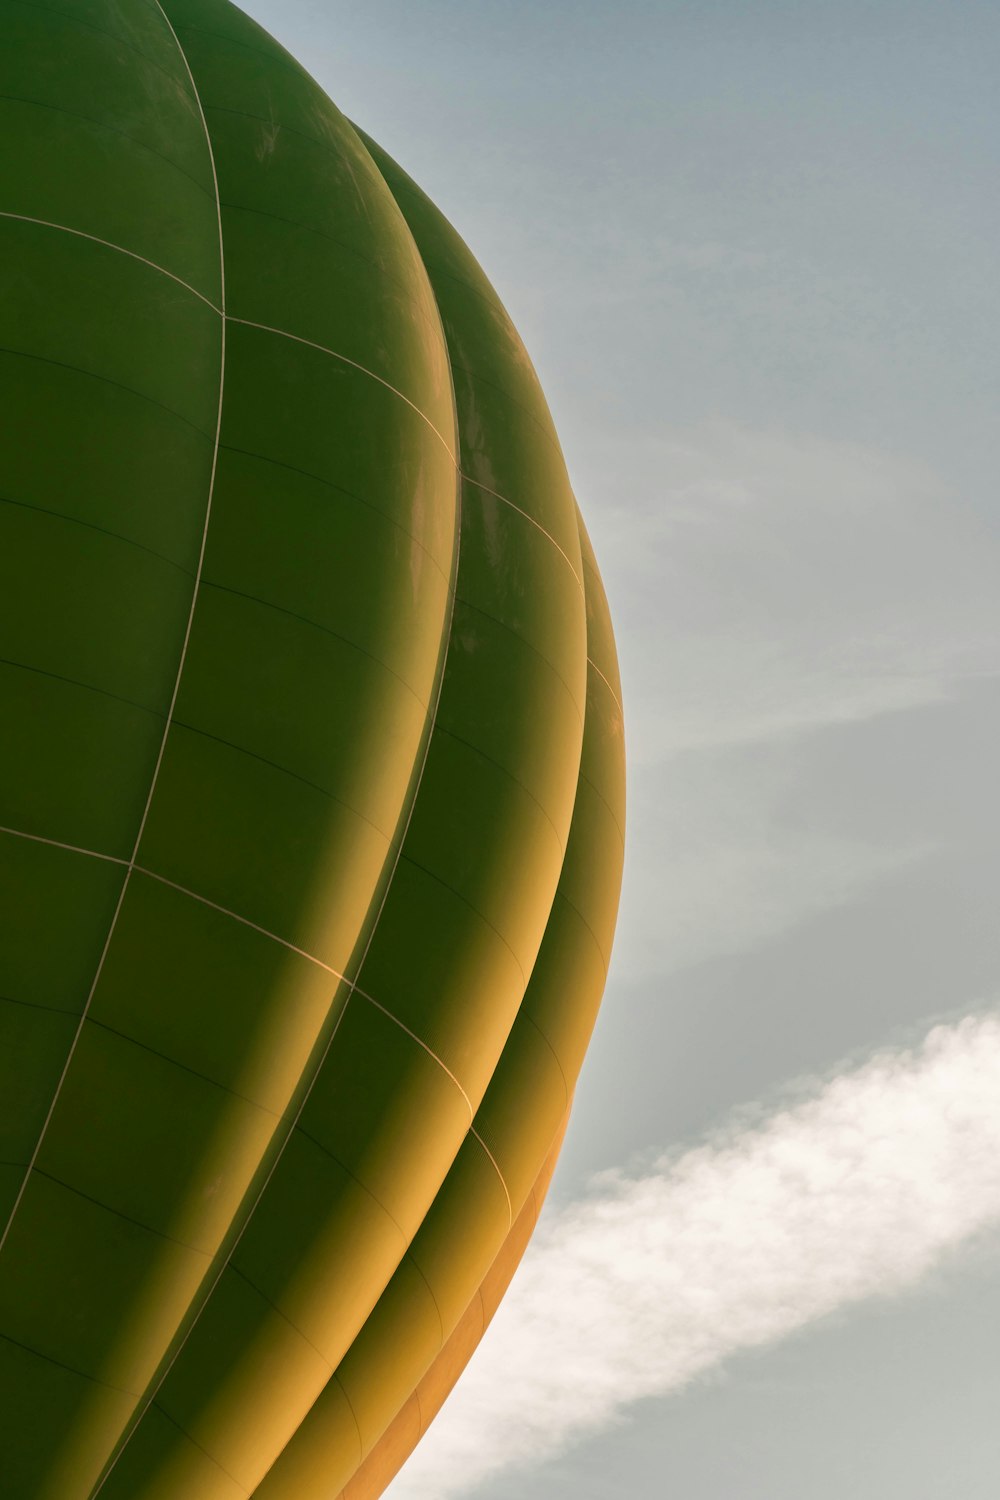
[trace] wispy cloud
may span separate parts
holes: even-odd
[[[595,532],[621,640],[634,762],[654,763],[681,751],[776,740],[948,698],[959,682],[1000,669],[1000,618],[995,604],[999,554],[994,539],[940,476],[898,455],[801,434],[756,431],[720,422],[600,448],[600,436],[580,434],[580,445],[589,444],[587,476],[609,495],[604,511],[595,506]]]
[[[1000,1016],[990,1013],[933,1029],[918,1049],[883,1052],[766,1117],[742,1124],[677,1157],[664,1157],[643,1175],[604,1174],[587,1197],[551,1213],[544,1221],[490,1332],[438,1421],[391,1489],[392,1500],[438,1500],[473,1494],[481,1481],[507,1467],[541,1460],[613,1421],[631,1401],[675,1391],[738,1352],[769,1343],[862,1299],[911,1287],[946,1254],[1000,1217]]]

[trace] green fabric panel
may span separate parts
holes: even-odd
[[[407,1245],[404,1231],[365,1185],[302,1129],[295,1131],[282,1158],[282,1173],[273,1181],[274,1212],[267,1217],[255,1216],[233,1254],[232,1266],[298,1328],[308,1323],[311,1341],[333,1363],[352,1340],[373,1306],[372,1285],[385,1286]],[[308,1235],[289,1235],[288,1225],[308,1227]],[[331,1277],[330,1265],[342,1267],[341,1273]]]
[[[460,236],[412,180],[376,143],[360,133],[398,201],[426,265],[448,339],[458,411],[463,472],[527,511],[566,553],[577,576],[581,578],[579,536],[575,504],[549,412],[528,355],[495,292]]]
[[[97,529],[86,528],[29,505],[0,505],[0,626],[6,657],[24,666],[92,689],[161,715],[170,700],[176,674],[176,643],[183,635],[190,608],[192,578],[173,564]]]
[[[202,588],[215,587],[260,600],[347,641],[399,676],[421,702],[441,656],[441,624],[447,609],[450,579],[439,563],[412,533],[359,498],[285,466],[279,473],[269,461],[224,449],[220,456]],[[310,536],[310,549],[302,549],[300,536]]]
[[[138,1395],[150,1374],[150,1347],[173,1330],[209,1264],[208,1255],[163,1237],[37,1171],[31,1176],[4,1248],[4,1275],[0,1288],[0,1316],[6,1337],[95,1381]],[[51,1443],[59,1440],[59,1427],[52,1428]],[[123,1304],[129,1310],[126,1319],[120,1317]]]
[[[273,37],[247,15],[227,0],[171,0],[167,8],[175,27],[179,30],[195,28],[206,34],[234,42],[262,53],[270,61],[272,68],[276,64],[298,75],[300,88],[311,90],[322,104],[331,107],[328,100],[298,61]]]
[[[288,1109],[317,1041],[335,1021],[343,1002],[343,989],[324,969],[254,929],[161,882],[140,876],[131,880],[89,1013],[93,1021],[277,1116]],[[149,964],[149,953],[157,954],[157,964]]]
[[[588,711],[588,722],[593,722],[593,731],[585,744],[581,764],[581,774],[606,804],[613,817],[620,836],[624,840],[626,808],[625,803],[623,720],[620,703],[608,681],[591,665],[588,672],[588,695],[591,705]]]
[[[164,721],[160,715],[104,694],[99,691],[23,665],[0,663],[0,688],[6,732],[0,740],[0,825],[124,860],[130,856],[163,733]]]
[[[0,130],[7,138],[16,133],[20,150],[0,156],[0,200],[4,211],[107,240],[129,254],[141,256],[189,284],[217,305],[219,293],[219,267],[214,190],[144,145],[97,122],[21,99],[0,99]],[[109,154],[115,157],[113,188],[96,200],[92,188],[94,178],[104,170]],[[151,184],[164,213],[152,218],[148,213],[148,195]]]
[[[526,1200],[570,1102],[570,1087],[556,1054],[541,1031],[531,1024],[529,1010],[525,1008],[513,1029],[493,1079],[476,1116],[476,1130],[495,1161],[508,1190],[515,1216]],[[576,1006],[586,1001],[586,996],[573,996]],[[453,1224],[452,1237],[461,1233],[459,1226]],[[480,1263],[480,1281],[488,1263]],[[532,1004],[532,995],[526,996],[526,1007]]]
[[[13,1210],[24,1179],[24,1167],[22,1162],[5,1162],[0,1162],[0,1211],[5,1221]],[[4,1337],[0,1333],[0,1341]]]
[[[610,945],[621,878],[623,845],[610,810],[583,778],[583,767],[623,805],[624,767],[619,705],[602,679],[592,672],[578,793],[560,883],[522,1005],[474,1121],[483,1144],[470,1133],[392,1281],[317,1402],[259,1490],[257,1500],[322,1500],[349,1479],[348,1450],[334,1427],[327,1447],[328,1411],[336,1411],[341,1384],[350,1394],[353,1410],[365,1413],[361,1426],[367,1452],[395,1416],[470,1303],[530,1191],[565,1113],[603,992],[607,967],[598,942]],[[590,571],[588,646],[600,653],[608,618],[603,587]],[[401,1380],[395,1329],[416,1329],[404,1346],[405,1380]],[[429,1290],[441,1319],[439,1330],[420,1314]],[[500,1169],[506,1192],[501,1210],[497,1202]],[[570,904],[566,891],[576,898],[581,910]]]
[[[587,603],[588,654],[607,682],[620,707],[622,695],[617,655],[608,604],[596,559],[582,517],[578,515]],[[620,755],[616,762],[623,773],[624,762]]]
[[[254,1491],[255,1500],[299,1500],[316,1495],[337,1496],[336,1475],[354,1475],[364,1456],[358,1424],[344,1391],[335,1377],[325,1387],[310,1414]]]
[[[326,146],[340,156],[348,149],[350,165],[357,163],[377,189],[382,179],[368,162],[359,141],[345,145],[345,119],[321,88],[288,53],[253,21],[226,3],[212,5],[206,0],[193,0],[189,5],[170,4],[165,7],[174,19],[177,33],[197,81],[206,115],[223,108],[269,124],[279,118],[284,132],[293,132],[318,145]]]
[[[302,1114],[299,1127],[344,1166],[369,1191],[410,1239],[464,1137],[469,1121],[468,1107],[452,1080],[426,1050],[382,1012],[358,997],[350,1001],[320,1076]],[[322,1223],[323,1208],[320,1204],[317,1216]]]
[[[448,1176],[408,1252],[408,1259],[418,1268],[434,1297],[442,1325],[437,1334],[441,1343],[462,1317],[470,1301],[469,1285],[479,1286],[483,1267],[490,1264],[511,1227],[511,1208],[505,1185],[482,1143],[471,1132],[466,1138]],[[370,1355],[363,1350],[368,1338],[367,1328],[363,1340],[358,1340],[346,1358],[370,1361]],[[384,1317],[380,1302],[377,1314]]]
[[[239,1267],[252,1266],[260,1287],[230,1271],[212,1295],[155,1399],[228,1472],[256,1483],[307,1414],[383,1287],[455,1154],[468,1127],[468,1109],[447,1075],[405,1032],[359,997],[348,1005],[316,1089],[303,1112],[300,1128],[320,1153],[286,1150],[239,1247]],[[273,1347],[280,1365],[281,1403],[278,1413],[266,1352]],[[240,1433],[246,1442],[248,1410],[255,1414],[251,1427],[259,1443],[239,1456]],[[225,1292],[222,1308],[216,1306],[227,1282],[237,1279],[248,1295]],[[306,1177],[298,1193],[288,1183],[306,1167]],[[354,1289],[350,1301],[340,1295],[341,1285]],[[298,1270],[288,1267],[289,1251],[294,1253]],[[330,1173],[324,1156],[342,1171]]]
[[[413,1031],[454,1074],[472,1101],[481,1095],[523,995],[525,972],[512,948],[482,914],[469,905],[464,896],[405,858],[397,866],[389,896],[379,921],[378,938],[367,955],[360,982],[362,990]],[[336,1098],[331,1097],[328,1109],[336,1112]],[[324,1094],[322,1077],[317,1088],[321,1098]]]
[[[106,1438],[120,1428],[133,1404],[132,1396],[88,1380],[84,1377],[0,1335],[0,1388],[4,1393],[3,1420],[3,1492],[13,1500],[64,1500],[87,1495],[101,1468]],[[58,1444],[53,1442],[52,1433],[58,1434]]]
[[[593,852],[592,859],[585,861],[573,857],[572,840],[560,884],[560,894],[580,914],[595,937],[606,967],[609,961],[619,899],[623,848],[622,835],[607,803],[596,792],[588,781],[580,780],[574,817],[574,832],[580,845]]]
[[[139,854],[139,864],[295,945],[340,973],[349,960],[388,852],[388,839],[367,820],[322,791],[233,746],[175,724],[171,728]]]
[[[487,1083],[515,1015],[557,883],[571,802],[563,783],[550,802],[561,828],[519,777],[556,779],[557,772],[537,749],[551,723],[554,754],[562,747],[573,780],[578,766],[585,667],[583,600],[573,568],[536,523],[477,489],[463,524],[458,594],[478,609],[497,655],[523,659],[526,647],[537,654],[538,668],[520,676],[512,666],[504,673],[507,755],[506,766],[453,733],[434,733],[404,848],[359,979],[360,988],[421,1039],[476,1099]],[[442,1071],[386,1019],[351,1002],[306,1108],[301,1125],[354,1174],[411,1235],[457,1151],[464,1128],[461,1097]],[[483,690],[472,674],[446,673],[438,712],[441,722],[468,725]],[[296,1325],[322,1348],[323,1298],[318,1284],[295,1310]],[[250,1243],[271,1221],[281,1194],[282,1160],[246,1234]],[[511,465],[522,448],[526,468],[538,461],[538,432],[529,421],[509,435]],[[163,1387],[194,1379],[198,1329]],[[420,1077],[429,1068],[426,1080],[444,1092],[436,1112],[425,1104],[413,1113],[407,1101],[424,1095]],[[539,676],[550,671],[556,663],[556,688],[540,716]],[[564,473],[565,509],[575,538],[575,516]],[[350,1278],[359,1259],[356,1253],[337,1267]],[[482,525],[499,507],[504,514],[488,535]],[[400,1070],[387,1091],[385,1077],[398,1053]],[[302,1230],[299,1237],[307,1245],[319,1238],[319,1227]],[[576,699],[560,681],[560,667],[576,688]],[[369,1303],[380,1289],[367,1277]],[[364,1050],[379,1059],[374,1076]]]
[[[466,482],[463,486],[462,537],[458,600],[502,623],[550,664],[563,681],[576,707],[578,741],[585,707],[586,665],[581,645],[585,634],[583,595],[575,573],[547,537],[530,520],[493,495]]]
[[[178,1426],[176,1447],[190,1438],[247,1491],[251,1489],[275,1452],[280,1452],[298,1425],[301,1411],[313,1401],[330,1376],[330,1365],[317,1350],[240,1275],[227,1268],[210,1299],[192,1337],[191,1357],[185,1363],[185,1380],[168,1379],[158,1393],[155,1404]],[[254,1422],[247,1423],[247,1411],[254,1412]]]
[[[4,446],[0,479],[4,504],[30,506],[57,517],[64,517],[172,562],[193,580],[198,560],[213,454],[212,438],[139,394],[71,368],[0,351],[0,397],[7,420],[24,441]]]
[[[107,14],[96,22],[86,14],[88,7],[60,8],[2,0],[0,11],[6,44],[0,57],[0,94],[88,121],[187,174],[214,200],[211,173],[197,110],[187,74],[158,8],[141,0],[129,0],[113,8],[110,29]],[[103,163],[98,175],[116,179]],[[211,277],[218,284],[218,261]],[[52,175],[62,175],[57,162]]]
[[[36,1168],[126,1218],[208,1256],[216,1251],[277,1125],[276,1115],[89,1019],[74,1053],[73,1063],[39,1154]]]
[[[439,1347],[442,1340],[442,1321],[432,1292],[416,1264],[404,1258],[366,1327],[370,1332],[363,1347],[351,1352],[338,1368],[337,1381],[348,1398],[361,1435],[363,1455],[373,1447],[384,1427],[383,1412],[385,1405],[397,1410],[409,1396],[425,1368],[425,1349],[429,1346]],[[325,1482],[334,1496],[351,1474],[330,1472]]]
[[[568,688],[548,662],[500,622],[460,601],[456,601],[446,673],[449,689],[439,709],[435,728],[476,749],[516,779],[549,819],[561,845],[567,836],[575,793],[575,764],[579,741],[579,715]],[[511,701],[525,701],[524,712],[511,716],[507,707]]]
[[[223,217],[224,235],[233,268],[227,283],[227,305],[232,316],[280,329],[331,349],[343,358],[360,363],[420,407],[443,433],[450,427],[450,386],[447,363],[427,358],[436,349],[438,326],[430,298],[415,298],[411,287],[327,236],[263,211],[251,212],[226,206]],[[213,124],[217,119],[249,129],[243,117],[213,115]]]
[[[0,166],[0,256],[4,294],[0,308],[0,395],[19,442],[6,445],[0,470],[4,668],[0,678],[4,724],[2,820],[17,830],[128,858],[147,794],[186,629],[208,493],[219,392],[221,331],[219,315],[176,276],[210,298],[219,296],[219,245],[209,155],[185,71],[161,14],[148,4],[126,3],[93,21],[91,5],[72,15],[22,4],[1,7],[0,127],[18,142]],[[165,1254],[189,1283],[179,1301],[149,1273],[149,1254],[162,1254],[163,1240],[44,1175],[39,1162],[19,1203],[3,1253],[0,1295],[4,1333],[27,1348],[49,1396],[31,1400],[32,1373],[5,1392],[5,1486],[14,1474],[12,1495],[73,1497],[85,1493],[135,1401],[96,1383],[136,1386],[146,1370],[131,1327],[116,1326],[113,1309],[131,1297],[138,1322],[173,1326],[205,1269],[206,1258],[173,1244]],[[120,865],[5,836],[2,989],[15,998],[78,1014],[85,1005],[123,883]],[[31,1029],[11,1041],[33,1104],[21,1114],[11,1147],[19,1191],[77,1028],[68,1017],[23,1010]],[[5,1090],[4,1126],[14,1098]]]
[[[0,832],[0,983],[0,993],[15,1001],[79,1014],[99,960],[101,949],[116,906],[123,881],[123,870],[112,862],[96,860],[68,851]],[[53,913],[59,913],[59,941],[53,941]],[[34,1084],[40,1093],[48,1095],[40,1078]]]
[[[605,986],[607,966],[592,930],[561,893],[557,893],[543,945],[532,978],[532,984],[524,1014],[544,1037],[557,1059],[570,1090],[582,1064]],[[611,847],[608,869],[611,876],[620,878],[621,854]]]
[[[510,948],[526,978],[533,964],[562,861],[562,840],[548,816],[517,779],[477,749],[449,735],[434,734],[405,846],[405,858],[457,893],[475,911],[484,917]],[[514,714],[522,704],[508,699],[509,710]]]
[[[178,1429],[176,1422],[154,1406],[149,1409],[137,1431],[99,1491],[102,1500],[246,1500],[246,1489]]]
[[[469,1126],[471,1108],[517,1196],[568,1087],[554,1053],[576,1056],[599,992],[591,925],[607,952],[616,894],[619,732],[581,745],[584,719],[614,699],[590,673],[577,515],[551,420],[529,360],[498,299],[454,231],[392,164],[370,152],[300,66],[226,0],[179,0],[167,8],[192,69],[215,152],[226,255],[225,397],[218,453],[219,315],[173,276],[220,302],[215,188],[198,102],[171,30],[150,0],[77,0],[68,16],[3,0],[0,127],[25,148],[0,174],[0,262],[30,267],[0,325],[0,382],[25,437],[0,472],[0,521],[13,561],[0,689],[16,727],[0,768],[11,828],[115,856],[117,863],[0,835],[0,856],[19,882],[0,977],[0,1035],[19,1062],[0,1106],[0,1190],[15,1198],[91,988],[93,998],[0,1261],[0,1328],[48,1372],[16,1397],[15,1500],[86,1500],[100,1470],[104,1500],[223,1500],[301,1474],[304,1500],[347,1478],[426,1367],[511,1222],[506,1187]],[[536,993],[569,977],[586,992],[548,1007]],[[189,615],[209,492],[213,505],[196,608]],[[124,871],[154,781],[135,870]],[[461,553],[453,589],[458,491],[462,494]],[[589,652],[614,684],[606,641]],[[598,846],[603,871],[574,870]],[[176,712],[162,741],[183,650]],[[318,1448],[311,1409],[329,1423]]]
[[[571,569],[580,577],[579,548],[576,535],[575,506],[560,448],[525,406],[479,374],[458,367],[453,369],[456,403],[462,418],[459,425],[463,472],[470,481],[496,493],[529,514],[541,530],[568,558]]]
[[[448,500],[455,492],[454,466],[447,446],[417,411],[367,374],[325,352],[269,332],[232,323],[227,335],[227,374],[222,445],[291,468],[362,499],[411,532],[445,571],[450,572],[454,543],[454,512]]]
[[[236,747],[311,786],[359,814],[389,840],[394,834],[415,748],[421,741],[427,707],[390,672],[353,644],[298,617],[242,595],[209,587],[201,591],[189,643],[189,657],[174,713],[177,724]]]
[[[19,1166],[23,1177],[23,1164],[29,1159],[45,1120],[50,1100],[40,1082],[59,1076],[78,1024],[76,1015],[0,998],[0,1162]]]
[[[220,315],[183,286],[144,263],[87,239],[18,220],[0,218],[0,257],[5,263],[31,264],[31,277],[10,278],[0,312],[0,345],[31,360],[47,360],[116,384],[175,414],[208,437],[214,436],[218,403]]]

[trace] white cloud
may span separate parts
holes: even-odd
[[[539,1461],[615,1420],[632,1401],[677,1390],[738,1352],[779,1339],[842,1307],[912,1286],[950,1251],[1000,1218],[1000,1016],[988,1014],[935,1028],[917,1050],[886,1052],[754,1124],[743,1124],[678,1157],[662,1159],[640,1177],[605,1173],[587,1197],[546,1215],[495,1322],[441,1416],[390,1489],[392,1500],[440,1500],[474,1493],[479,1482],[507,1467]]]

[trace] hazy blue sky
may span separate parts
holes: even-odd
[[[629,859],[615,964],[552,1200],[557,1215],[594,1201],[591,1173],[613,1169],[664,1187],[663,1212],[682,1214],[683,1186],[662,1161],[736,1118],[727,1140],[753,1160],[752,1120],[768,1120],[787,1091],[825,1100],[824,1081],[846,1072],[865,1120],[866,1061],[877,1049],[918,1046],[935,1020],[993,1013],[1000,999],[998,731],[1000,727],[1000,549],[997,248],[1000,237],[1000,8],[991,3],[607,0],[255,0],[246,7],[308,65],[338,104],[404,164],[464,234],[510,308],[538,367],[606,577],[622,654],[631,770]],[[970,1215],[941,1240],[919,1282],[901,1264],[936,1212],[946,1147],[929,1139],[910,1164],[924,1196],[868,1279],[825,1312],[790,1262],[767,1296],[805,1310],[750,1353],[737,1335],[688,1379],[664,1373],[657,1390],[618,1413],[596,1411],[551,1454],[447,1492],[472,1500],[662,1500],[993,1500],[1000,1491],[1000,1232]],[[1000,1162],[986,1150],[1000,1110],[973,1086],[993,1063],[989,1027],[947,1064],[964,1100],[987,1099],[963,1124],[971,1196],[1000,1206]],[[846,1202],[841,1224],[817,1244],[817,1278],[838,1235],[846,1262],[868,1245]],[[883,1086],[890,1114],[918,1076],[904,1056]],[[645,1316],[654,1329],[668,1316],[669,1286],[655,1269]],[[872,1234],[893,1229],[883,1211],[892,1184],[864,1199]],[[900,1115],[885,1140],[923,1140]],[[718,1253],[730,1272],[738,1215]]]

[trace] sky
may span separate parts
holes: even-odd
[[[625,886],[613,970],[547,1211],[525,1264],[463,1384],[390,1492],[390,1500],[662,1500],[956,1500],[992,1500],[1000,1490],[1000,1274],[1000,818],[995,749],[1000,729],[1000,424],[997,420],[1000,9],[991,1],[779,0],[254,0],[245,7],[305,63],[342,108],[406,167],[466,237],[509,308],[539,371],[608,586],[624,675],[630,806]]]

